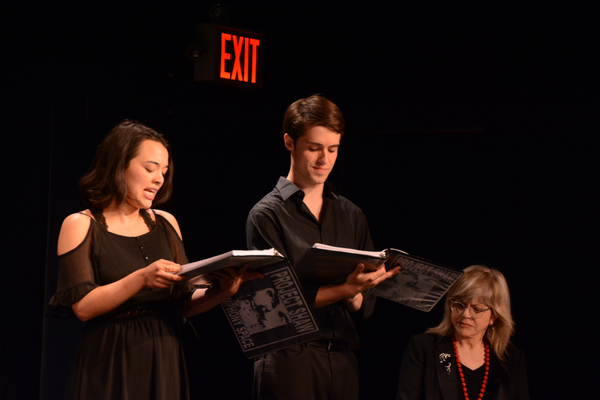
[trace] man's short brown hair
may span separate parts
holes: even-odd
[[[322,126],[343,136],[345,131],[345,122],[342,114],[336,104],[318,94],[298,100],[291,104],[287,109],[284,116],[283,125],[283,134],[287,133],[292,138],[294,142],[305,134],[305,132],[313,126]]]

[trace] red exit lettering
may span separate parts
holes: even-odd
[[[222,32],[221,37],[220,77],[221,79],[236,80],[246,82],[256,83],[257,57],[258,48],[260,45],[260,40],[258,39],[235,35]],[[231,71],[226,71],[226,61],[232,60],[233,55],[233,66]],[[233,54],[227,52],[226,49],[227,43],[231,41],[233,45]],[[250,68],[250,59],[252,62]],[[243,61],[242,59],[242,51],[243,52]]]

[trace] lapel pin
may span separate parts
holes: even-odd
[[[445,367],[448,373],[449,376],[451,372],[451,362],[447,360],[451,358],[451,355],[447,353],[442,353],[439,355],[440,363],[444,364],[443,363],[447,361],[448,361],[447,365],[445,365]]]

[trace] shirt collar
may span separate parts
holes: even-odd
[[[302,199],[304,196],[304,192],[294,184],[286,178],[282,176],[279,179],[276,186],[280,193],[284,201],[285,201],[297,193],[301,192]],[[328,182],[325,182],[324,189],[324,197],[329,198],[337,199],[339,196],[334,186]]]

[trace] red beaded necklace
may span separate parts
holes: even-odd
[[[455,336],[452,339],[456,360],[457,368],[460,378],[463,392],[465,400],[469,400],[468,393],[461,363],[460,363],[456,341]],[[484,375],[481,388],[478,399],[482,399],[484,395],[487,383],[489,372],[489,344],[487,341],[484,343],[485,349],[485,366]]]

